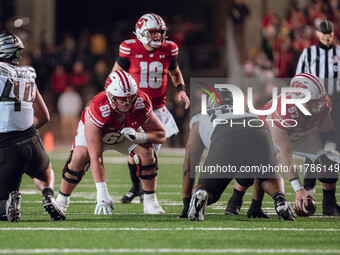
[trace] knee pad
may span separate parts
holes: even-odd
[[[79,172],[74,172],[76,171],[70,170],[68,167],[68,165],[71,161],[72,157],[72,151],[63,169],[62,177],[65,181],[69,183],[76,184],[80,182],[82,178],[85,174],[85,173],[88,169],[90,165],[90,162],[87,162],[83,170]],[[67,173],[72,176],[79,178],[77,179],[73,179],[69,178],[64,174]]]
[[[252,186],[254,182],[254,178],[237,178],[235,179],[241,186],[245,187],[249,187]]]
[[[319,177],[318,180],[323,183],[332,184],[337,182],[338,178],[339,177],[331,178],[325,178]]]
[[[157,175],[158,165],[158,161],[156,151],[155,154],[155,163],[147,165],[142,165],[142,164],[138,156],[138,155],[133,152],[131,152],[130,155],[137,166],[137,170],[136,174],[139,178],[149,180],[154,179]],[[152,174],[144,175],[143,176],[143,171],[146,170],[150,170],[155,168],[156,170],[156,172]]]

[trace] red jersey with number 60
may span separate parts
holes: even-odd
[[[119,49],[119,56],[125,58],[129,59],[130,65],[127,71],[132,75],[140,89],[150,97],[154,109],[164,106],[166,102],[167,83],[168,79],[167,77],[168,69],[173,59],[177,58],[178,54],[178,47],[176,43],[167,40],[163,45],[151,52],[147,51],[138,39],[131,39],[130,40],[126,40],[121,43]]]
[[[258,116],[268,125],[268,122],[271,126],[275,125],[280,128],[286,130],[290,136],[291,141],[296,141],[302,138],[315,129],[316,129],[327,116],[327,115],[331,110],[331,102],[330,98],[326,95],[326,105],[323,106],[318,113],[313,113],[309,116],[304,115],[294,104],[286,104],[286,115],[282,115],[281,108],[282,108],[281,95],[278,98],[278,104],[275,111],[268,117],[266,123],[265,119],[266,116],[262,115]],[[270,109],[272,106],[272,100],[264,105],[261,109],[262,110]],[[273,121],[267,121],[271,118]]]
[[[85,124],[85,111],[87,111],[92,122],[95,125],[102,130],[103,138],[103,142],[106,144],[116,144],[124,140],[124,135],[121,135],[119,131],[120,131],[125,127],[131,127],[135,129],[139,127],[151,116],[152,112],[152,107],[151,102],[149,98],[146,94],[141,91],[138,92],[138,96],[136,100],[135,110],[131,113],[128,114],[123,124],[120,123],[116,116],[114,111],[109,104],[105,91],[103,91],[95,96],[92,100],[87,108],[82,112],[81,121]]]

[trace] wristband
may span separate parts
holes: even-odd
[[[95,183],[97,191],[97,200],[100,200],[100,198],[107,197],[109,197],[109,195],[107,187],[106,182],[98,182],[100,183]]]
[[[98,190],[107,189],[107,187],[106,182],[97,182],[99,183],[95,183],[97,191]]]
[[[142,144],[147,142],[148,138],[147,134],[145,133],[140,132],[138,135],[139,135],[138,141],[139,139],[138,144]]]
[[[297,178],[290,181],[290,182],[295,192],[299,191],[299,190],[303,189],[303,187],[300,180],[298,179],[300,178]]]
[[[185,90],[185,86],[182,84],[178,84],[176,87],[176,88],[178,92],[183,91]]]

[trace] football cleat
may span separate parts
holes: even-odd
[[[275,210],[278,216],[279,220],[286,220],[295,221],[295,217],[293,211],[293,210],[289,203],[285,198],[281,196],[274,202],[275,206]]]
[[[331,205],[324,205],[324,202],[323,205],[323,215],[332,216],[340,216],[340,209],[339,205],[336,202]]]
[[[232,204],[228,202],[225,212],[226,215],[240,215],[240,207],[242,206],[237,206]]]
[[[204,219],[204,213],[207,205],[208,197],[207,193],[206,191],[202,189],[198,189],[194,194],[191,199],[188,212],[188,216],[189,220],[193,221],[195,220],[199,221],[203,221]]]
[[[133,193],[129,191],[130,192],[128,192],[121,198],[121,202],[125,204],[131,203],[133,199],[137,196],[140,196],[140,203],[143,203],[144,195],[139,193],[135,194],[137,193]]]
[[[143,205],[144,207],[144,214],[165,214],[165,212],[159,204],[157,199],[156,194],[145,194],[144,197]]]
[[[139,188],[135,188],[134,186],[121,198],[121,202],[124,204],[126,204],[131,203],[131,202],[135,197],[140,196],[140,203],[143,203],[144,195],[142,191],[141,182],[138,187]]]
[[[9,197],[6,203],[6,212],[7,220],[10,222],[19,222],[21,217],[20,209],[21,205],[21,194],[17,191],[12,191],[9,195]]]
[[[43,206],[45,211],[50,215],[51,219],[56,221],[59,220],[65,220],[65,211],[67,210],[64,211],[61,206],[59,206],[54,197],[50,195],[47,195],[43,196]]]

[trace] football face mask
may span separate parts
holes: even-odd
[[[107,78],[105,86],[107,98],[110,105],[112,109],[121,114],[126,114],[133,111],[137,96],[138,92],[138,88],[136,83],[134,79],[133,79],[131,75],[124,71],[117,71],[111,73]]]
[[[159,48],[165,41],[167,28],[165,23],[163,19],[158,15],[153,13],[143,15],[136,24],[134,33],[139,41],[144,44],[148,45],[154,48]]]

